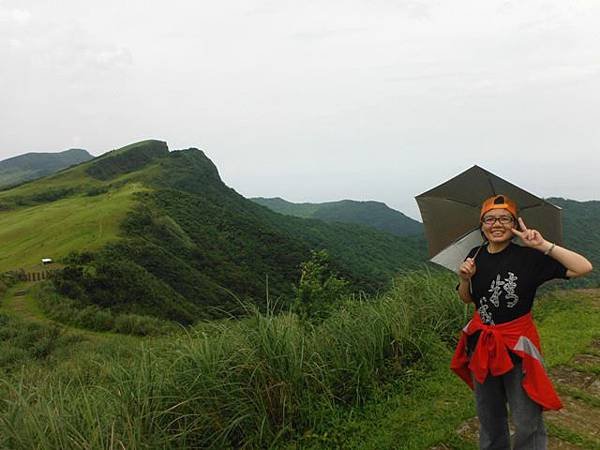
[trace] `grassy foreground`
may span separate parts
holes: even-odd
[[[312,430],[321,430],[334,411],[349,409],[364,404],[382,384],[411,371],[413,366],[450,340],[462,321],[463,307],[456,302],[452,280],[425,273],[405,278],[390,292],[376,301],[350,300],[336,313],[317,325],[302,322],[293,314],[272,315],[253,312],[244,320],[207,323],[196,331],[180,337],[155,341],[130,349],[132,357],[105,356],[124,353],[118,341],[111,340],[98,347],[96,354],[89,352],[79,366],[79,356],[68,358],[69,347],[49,348],[35,364],[47,369],[46,373],[33,379],[15,369],[19,363],[12,362],[0,390],[0,442],[7,448],[117,448],[260,447],[281,445]],[[7,318],[13,342],[23,342],[13,318]],[[53,357],[62,352],[65,359]]]
[[[392,448],[425,449],[442,442],[455,448],[474,448],[454,435],[458,424],[474,414],[470,390],[446,368],[457,332],[466,321],[467,313],[454,292],[454,277],[421,273],[399,279],[394,288],[374,301],[351,300],[322,323],[312,325],[291,314],[274,315],[251,312],[245,320],[206,323],[193,332],[175,338],[131,341],[74,339],[49,326],[25,326],[13,317],[0,315],[1,353],[16,347],[10,359],[0,360],[0,448],[20,449],[199,448]],[[590,307],[590,299],[573,291],[547,295],[537,313],[549,363],[557,365],[584,347],[595,335],[600,312]]]

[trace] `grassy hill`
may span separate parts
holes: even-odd
[[[307,323],[297,314],[254,311],[242,320],[219,320],[203,323],[176,334],[143,339],[73,330],[43,318],[32,292],[49,286],[18,283],[3,296],[0,282],[0,448],[22,449],[103,448],[450,448],[475,449],[476,443],[462,433],[475,414],[472,393],[448,368],[457,333],[469,318],[469,311],[456,297],[454,274],[423,271],[396,278],[392,287],[370,298],[346,296],[332,314],[319,322]],[[425,245],[421,238],[402,238],[367,227],[280,215],[251,202],[221,182],[216,166],[198,149],[169,152],[165,142],[145,140],[54,175],[0,193],[0,272],[42,254],[62,258],[67,267],[56,284],[83,312],[96,305],[116,311],[147,314],[187,323],[197,317],[218,317],[238,307],[233,295],[263,303],[266,274],[271,292],[286,295],[299,275],[298,263],[308,260],[312,249],[327,248],[334,270],[351,280],[355,288],[376,289],[386,283],[390,273],[420,264]],[[535,304],[535,314],[543,341],[546,364],[568,408],[558,419],[550,417],[548,431],[558,448],[598,448],[598,376],[600,291],[551,292]],[[566,246],[585,253],[599,267],[597,222],[600,203],[548,199],[563,208]],[[563,288],[575,282],[558,281]]]
[[[88,171],[101,170],[109,157],[126,155],[130,148],[126,147],[117,151],[110,152],[95,160],[31,182],[0,192],[0,272],[26,267],[39,262],[42,257],[61,258],[74,251],[88,251],[100,249],[105,244],[117,239],[121,224],[137,202],[133,195],[148,189],[141,183],[129,179],[125,170],[109,184],[88,175]],[[142,143],[142,154],[146,144],[153,149],[147,153],[155,151],[156,146],[148,142]],[[165,143],[161,147],[168,154]]]
[[[79,149],[71,149],[57,153],[29,153],[0,161],[0,189],[12,186],[57,172],[63,169],[92,159],[94,157],[85,150]]]
[[[272,210],[282,214],[322,220],[328,222],[338,222],[359,224],[368,226],[400,236],[418,235],[423,233],[423,227],[421,223],[408,217],[402,213],[390,208],[382,202],[345,200],[333,202],[319,203],[293,203],[280,198],[266,198],[258,197],[251,200]]]
[[[73,251],[98,249],[117,237],[120,224],[133,205],[135,193],[145,190],[140,184],[131,183],[109,193],[93,196],[81,195],[65,198],[55,201],[17,209],[8,213],[0,213],[0,272],[20,267],[28,267],[40,262],[43,257],[62,257]]]
[[[42,257],[62,258],[68,266],[56,282],[62,293],[80,299],[82,306],[93,304],[128,313],[149,314],[188,323],[200,317],[218,317],[241,310],[240,299],[264,304],[267,288],[272,297],[290,298],[300,275],[300,264],[310,258],[312,250],[325,249],[330,253],[330,269],[350,281],[352,288],[373,292],[385,286],[398,271],[422,265],[425,253],[424,242],[421,238],[401,238],[358,225],[332,224],[280,215],[245,199],[221,181],[217,169],[201,150],[193,149],[169,152],[166,143],[159,141],[144,141],[114,151],[70,169],[0,193],[1,270],[15,269],[36,262]]]

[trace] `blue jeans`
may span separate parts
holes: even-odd
[[[547,436],[543,420],[541,407],[528,397],[521,384],[523,376],[521,364],[521,360],[518,356],[511,354],[514,365],[513,369],[506,374],[496,377],[489,375],[482,385],[474,379],[476,404],[480,425],[480,450],[511,450],[511,441],[508,424],[507,402],[509,407],[513,423],[516,429],[513,438],[513,450],[545,450],[547,446]]]

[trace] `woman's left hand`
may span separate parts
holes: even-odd
[[[514,235],[518,236],[523,242],[526,246],[539,249],[543,247],[546,241],[543,237],[540,232],[534,229],[528,229],[525,224],[523,220],[519,216],[518,220],[521,230],[521,231],[514,228],[511,229]]]

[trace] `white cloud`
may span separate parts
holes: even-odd
[[[22,25],[28,23],[31,18],[31,14],[28,10],[20,9],[6,9],[0,8],[0,22],[6,22],[13,23],[18,25]]]
[[[120,48],[116,48],[118,49],[104,50],[100,51],[96,53],[95,58],[98,63],[103,65],[124,64],[130,64],[132,60],[131,52],[126,49]]]
[[[10,48],[15,49],[19,49],[21,46],[22,48],[23,43],[21,40],[14,38],[9,38],[8,41]]]

